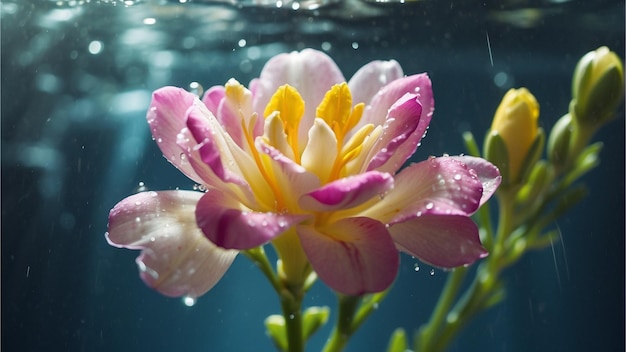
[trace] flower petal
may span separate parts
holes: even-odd
[[[246,183],[241,174],[241,170],[231,168],[236,165],[233,154],[227,140],[231,137],[221,128],[209,122],[207,118],[200,109],[193,107],[188,111],[187,127],[198,144],[197,148],[202,161],[209,166],[213,173],[223,181],[234,183],[240,185],[245,185]],[[227,160],[225,164],[223,158]]]
[[[483,191],[480,203],[481,205],[488,201],[493,194],[494,194],[501,182],[502,178],[498,169],[496,166],[484,159],[470,156],[454,156],[453,158],[462,162],[468,166],[472,170],[474,170],[483,187]]]
[[[333,60],[322,52],[311,49],[306,49],[300,52],[292,52],[288,54],[282,54],[275,56],[266,63],[260,75],[259,79],[255,81],[253,106],[255,111],[262,117],[266,106],[277,89],[284,84],[288,84],[296,89],[306,103],[303,117],[301,121],[298,139],[305,145],[308,138],[307,132],[314,122],[316,109],[328,90],[335,84],[346,81],[341,72]]]
[[[361,102],[368,104],[376,93],[383,87],[389,83],[395,80],[403,77],[403,72],[399,63],[395,60],[385,61],[376,60],[369,63],[360,68],[352,77],[348,83],[352,94],[352,101],[356,104]]]
[[[250,207],[256,207],[255,194],[267,195],[272,191],[267,185],[253,159],[235,143],[201,102],[197,101],[193,107],[189,109],[187,123],[190,137],[179,136],[179,144],[186,154],[189,162],[202,178],[202,183],[210,188],[228,189],[237,194],[237,198],[246,200],[246,205]],[[196,143],[188,139],[195,139]]]
[[[117,247],[142,250],[141,255],[136,260],[142,280],[149,286],[168,296],[186,296],[197,297],[203,295],[217,283],[234,260],[237,252],[219,248],[205,238],[202,232],[196,225],[194,213],[196,204],[203,194],[199,192],[183,191],[165,191],[163,192],[145,192],[133,195],[121,201],[110,211],[108,230],[106,237],[109,244]]]
[[[477,227],[469,217],[462,215],[439,215],[429,214],[414,218],[408,221],[395,224],[388,229],[400,249],[428,263],[439,267],[448,268],[471,264],[478,259],[485,257],[489,253],[481,246]]]
[[[450,157],[431,158],[427,160],[410,166],[402,170],[395,178],[394,188],[379,202],[364,210],[360,215],[371,217],[390,225],[427,214],[448,214],[467,215],[472,213],[478,208],[482,193],[482,185],[473,171],[461,162]]]
[[[393,81],[379,90],[377,94],[373,97],[370,105],[366,108],[360,123],[358,127],[370,123],[377,125],[383,125],[385,121],[389,108],[397,101],[407,93],[415,94],[419,95],[419,101],[422,106],[422,114],[418,128],[420,139],[430,122],[434,108],[434,102],[431,82],[427,74],[423,73],[401,78]]]
[[[280,194],[273,194],[271,198],[274,203],[278,202],[287,209],[299,209],[298,200],[303,194],[310,192],[319,187],[321,183],[318,177],[313,173],[284,155],[278,149],[268,145],[263,139],[257,138],[257,147],[261,152],[269,157],[267,159],[272,171],[272,175]]]
[[[152,100],[147,115],[147,119],[153,137],[165,157],[176,167],[187,176],[198,183],[202,183],[202,178],[194,171],[193,167],[179,156],[184,152],[177,143],[178,134],[186,127],[187,113],[188,110],[194,103],[196,96],[180,88],[174,87],[164,87],[153,92]]]
[[[306,225],[297,225],[296,230],[303,248],[313,268],[319,277],[334,290],[349,295],[360,295],[366,293],[383,291],[391,285],[397,273],[399,264],[399,256],[385,226],[377,221],[367,218],[346,218],[323,228],[318,228]]]
[[[325,212],[351,208],[359,205],[375,197],[383,197],[386,192],[393,188],[394,180],[390,174],[372,171],[340,179],[327,184],[309,193],[302,196],[299,201],[301,208],[310,211],[320,211]]]
[[[196,220],[198,225],[202,230],[207,238],[220,247],[230,249],[250,249],[266,243],[284,232],[293,225],[307,218],[307,215],[296,215],[253,212],[245,208],[236,200],[217,190],[209,190],[199,201],[196,207]]]
[[[413,153],[406,155],[405,153],[405,158],[394,158],[392,163],[387,163],[396,153],[398,149],[414,132],[420,121],[422,111],[422,107],[417,99],[417,95],[407,93],[395,103],[392,106],[389,110],[387,119],[385,123],[383,132],[370,152],[371,158],[367,167],[367,171],[378,169],[382,169],[388,172],[395,173],[410,156]]]
[[[308,170],[316,174],[322,181],[326,182],[329,178],[338,154],[337,141],[335,134],[325,121],[316,117],[313,127],[309,131],[309,140],[302,154],[301,161],[302,166]]]
[[[217,116],[220,103],[225,97],[225,86],[213,86],[207,90],[204,94],[202,101],[210,112],[215,116]]]

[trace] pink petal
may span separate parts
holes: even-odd
[[[399,258],[397,251],[384,225],[374,220],[366,218],[346,218],[322,228],[305,225],[298,225],[296,229],[303,248],[313,268],[319,277],[334,290],[349,295],[360,295],[365,293],[378,292],[387,289],[394,280],[398,270]]]
[[[201,159],[211,170],[216,176],[224,182],[229,182],[244,186],[246,183],[242,176],[224,165],[222,158],[232,158],[231,154],[226,152],[228,148],[227,143],[224,139],[230,137],[221,129],[216,129],[206,118],[198,108],[191,108],[188,113],[187,126],[192,135],[198,144],[197,148]]]
[[[196,204],[203,194],[199,192],[183,191],[165,191],[163,192],[145,192],[133,195],[121,201],[110,211],[108,230],[106,237],[109,244],[117,247],[143,250],[136,261],[140,271],[140,276],[147,285],[168,296],[186,296],[197,297],[203,295],[217,283],[229,267],[238,252],[219,248],[205,238],[202,232],[196,225],[194,212]]]
[[[281,153],[275,148],[267,144],[259,137],[256,142],[258,150],[270,157],[269,162],[272,166],[273,175],[277,185],[280,189],[286,203],[285,206],[290,209],[298,209],[298,200],[302,195],[320,187],[320,181],[317,176]]]
[[[469,217],[461,215],[438,215],[431,214],[413,218],[408,221],[395,224],[389,228],[392,238],[402,250],[428,263],[439,267],[448,268],[471,264],[481,258],[486,257],[488,253],[481,245],[477,227]]]
[[[288,54],[282,54],[275,56],[267,62],[262,71],[258,80],[254,81],[254,93],[253,108],[261,117],[272,96],[281,85],[288,84],[296,88],[306,103],[304,116],[300,123],[299,139],[304,147],[308,138],[308,131],[314,121],[317,107],[324,97],[327,91],[335,84],[346,81],[341,72],[333,60],[323,52],[311,49],[306,49],[299,52],[292,52]]]
[[[454,156],[453,158],[462,162],[467,165],[470,169],[474,170],[483,187],[483,191],[480,203],[481,205],[488,201],[493,194],[494,194],[501,182],[501,178],[500,173],[497,167],[486,160],[481,158],[469,156]]]
[[[379,202],[361,213],[361,215],[371,217],[388,224],[393,224],[423,215],[431,214],[467,215],[472,213],[478,208],[482,193],[482,185],[473,171],[464,164],[454,158],[446,157],[436,158],[432,157],[427,160],[410,166],[402,170],[395,178],[394,188]]]
[[[352,100],[354,105],[361,103],[369,104],[374,95],[384,86],[395,80],[403,77],[403,72],[401,67],[398,62],[394,60],[388,61],[373,61],[360,68],[352,77],[348,83],[352,94]]]
[[[367,166],[368,171],[382,168],[396,153],[398,149],[414,132],[420,121],[422,110],[422,106],[417,100],[417,95],[407,93],[395,103],[389,110],[383,133],[370,152],[373,155]],[[402,158],[394,158],[393,163],[385,165],[384,170],[394,174],[410,156],[412,153]]]
[[[172,87],[164,87],[157,90],[153,93],[152,100],[147,115],[147,120],[149,124],[152,135],[163,154],[170,162],[182,172],[197,183],[202,183],[202,179],[196,173],[190,164],[179,156],[184,152],[177,144],[178,135],[186,126],[187,113],[188,109],[192,106],[196,97],[192,94],[180,88]]]
[[[217,116],[218,108],[220,103],[225,96],[225,86],[213,86],[206,91],[202,99],[202,101],[206,106],[209,111],[214,115]]]
[[[419,95],[418,100],[422,106],[422,115],[416,132],[421,138],[430,122],[434,108],[434,102],[431,82],[427,74],[423,73],[402,78],[395,80],[382,88],[378,92],[372,99],[371,103],[365,110],[362,119],[357,128],[365,124],[370,123],[376,125],[383,125],[387,117],[387,113],[391,106],[407,93]]]
[[[217,190],[209,190],[199,201],[196,208],[196,217],[197,223],[207,238],[220,247],[230,249],[250,249],[266,243],[283,233],[293,225],[307,218],[307,215],[297,215],[255,212],[245,208],[236,200]]]
[[[394,186],[394,182],[393,177],[389,174],[372,171],[340,179],[327,184],[301,197],[299,203],[302,209],[313,211],[332,211],[352,208],[361,204],[375,197],[381,197]]]

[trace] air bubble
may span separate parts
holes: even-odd
[[[190,296],[184,296],[182,299],[183,304],[188,307],[191,307],[195,305],[197,301],[198,300],[194,297]]]
[[[433,276],[434,276],[435,272],[435,270],[433,269],[430,270],[430,275]]]
[[[419,264],[417,263],[415,263],[414,266],[414,271],[417,272],[420,270]]]

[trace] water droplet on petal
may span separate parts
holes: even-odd
[[[462,175],[460,174],[455,174],[454,176],[454,180],[459,181],[462,179]]]
[[[430,210],[434,208],[434,204],[432,202],[428,202],[425,207],[426,207],[426,209]]]
[[[201,84],[197,82],[194,81],[189,84],[189,92],[199,97],[200,96],[203,94],[203,88]]]

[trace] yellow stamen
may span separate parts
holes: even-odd
[[[277,111],[283,123],[285,133],[287,136],[289,144],[293,151],[296,163],[300,163],[300,155],[298,143],[299,124],[304,114],[305,102],[295,88],[288,85],[282,85],[273,95],[265,109],[264,116],[266,117]]]
[[[373,124],[367,124],[359,129],[349,140],[342,149],[333,167],[331,174],[331,179],[337,179],[342,177],[341,171],[344,169],[345,165],[356,158],[360,154],[363,149],[363,145],[364,141],[375,128]]]
[[[335,132],[338,142],[338,147],[342,146],[345,135],[357,124],[361,117],[364,108],[364,104],[359,104],[352,109],[352,99],[350,90],[346,82],[334,85],[326,94],[316,111],[316,116],[323,119],[331,128]]]
[[[274,177],[269,174],[264,162],[263,163],[262,157],[259,153],[254,145],[254,142],[252,134],[252,130],[247,128],[245,124],[244,120],[241,120],[241,125],[249,149],[257,165],[259,170],[266,181],[272,190],[274,194],[275,200],[275,210],[283,210],[285,207],[285,201],[279,186],[276,182]],[[270,200],[270,204],[265,205],[271,208],[272,205]],[[259,194],[257,191],[255,194]]]

